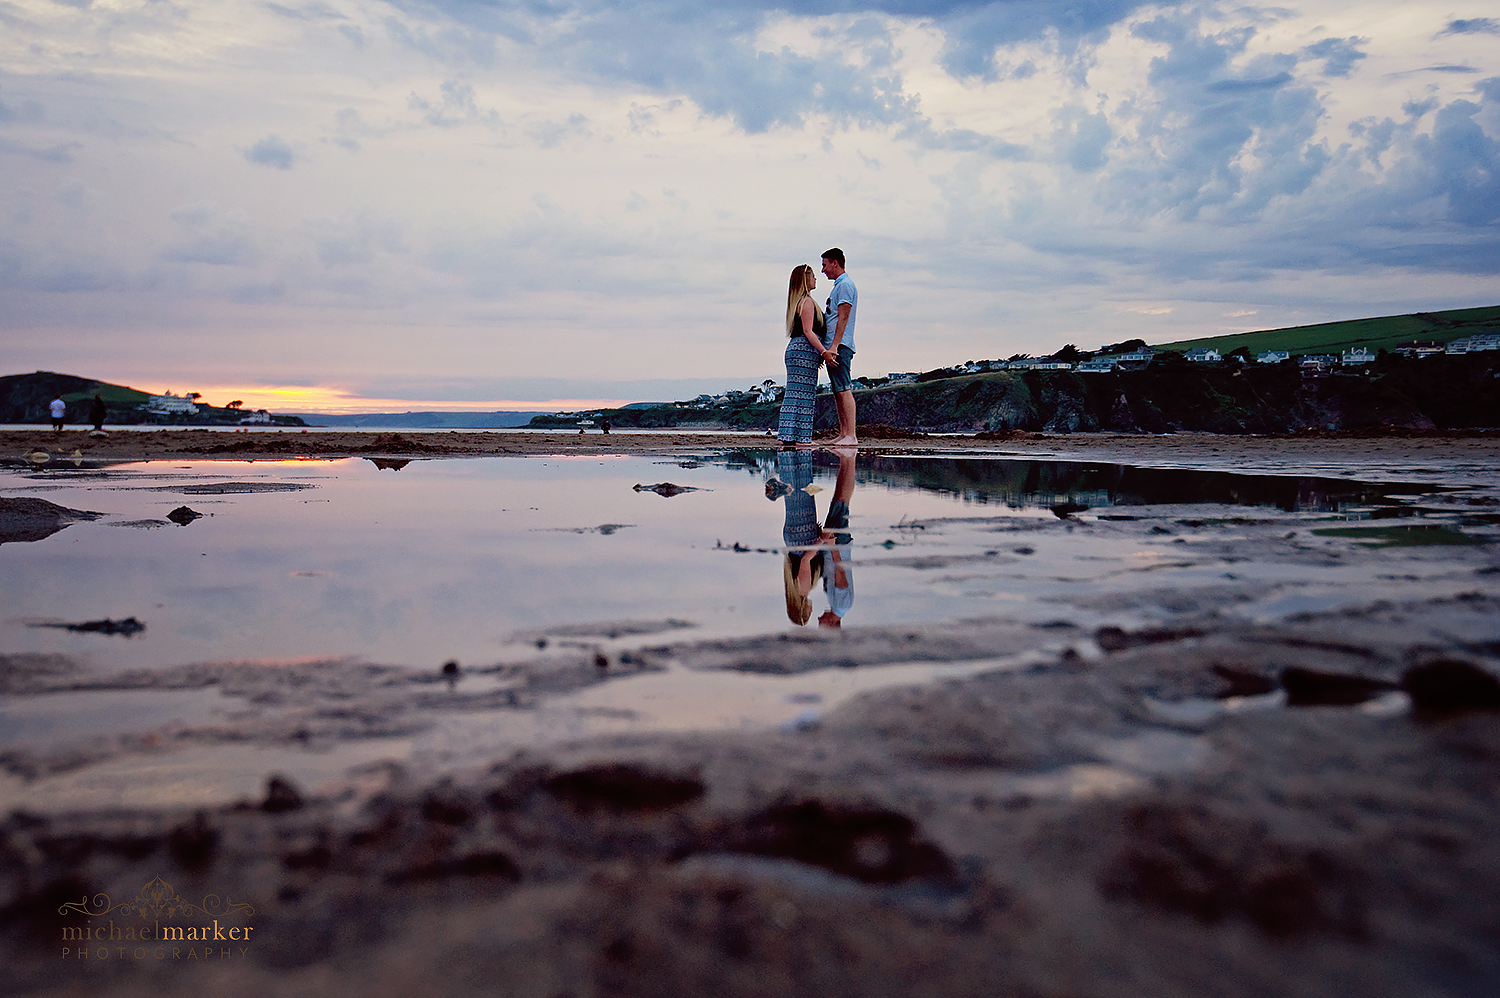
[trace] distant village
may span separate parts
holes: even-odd
[[[205,403],[197,402],[202,393],[192,392],[180,396],[168,391],[161,395],[150,395],[148,400],[140,407],[140,411],[145,414],[168,417],[179,415],[194,417],[199,416],[204,409],[215,408]],[[237,422],[242,425],[272,424],[273,420],[271,413],[265,409],[258,409],[244,414]],[[243,412],[243,402],[236,400],[225,404],[224,409]]]
[[[1294,363],[1305,377],[1317,377],[1339,370],[1359,369],[1375,362],[1378,354],[1360,346],[1337,354],[1292,354],[1288,351],[1266,350],[1251,357],[1248,350],[1230,351],[1227,355],[1211,348],[1196,348],[1181,353],[1157,351],[1137,340],[1088,354],[1068,346],[1051,356],[1035,358],[1019,354],[1005,360],[969,361],[959,365],[926,372],[891,373],[882,378],[856,378],[856,385],[868,389],[986,372],[1044,370],[1097,374],[1144,370],[1161,357],[1181,357],[1189,362],[1207,364],[1228,362],[1267,364]],[[1422,358],[1440,355],[1449,356],[1500,350],[1500,332],[1487,332],[1447,341],[1411,341],[1398,344],[1393,352],[1407,357]],[[785,388],[769,378],[746,392],[732,391],[717,396],[701,395],[678,406],[705,409],[737,404],[778,402]],[[827,385],[819,385],[819,393],[828,391]]]

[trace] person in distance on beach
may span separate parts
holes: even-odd
[[[49,403],[50,414],[55,432],[63,429],[66,412],[66,404],[59,396]]]
[[[822,255],[822,272],[834,282],[825,306],[824,325],[831,339],[826,340],[824,359],[827,366],[839,421],[839,436],[830,443],[832,447],[857,445],[856,408],[852,392],[852,361],[855,351],[853,334],[857,315],[857,291],[845,268],[845,256],[841,248],[833,247]]]
[[[831,353],[824,346],[825,328],[824,319],[811,296],[812,289],[816,287],[816,276],[810,265],[804,264],[794,268],[790,275],[785,324],[788,341],[784,354],[787,378],[780,409],[777,435],[782,448],[810,447],[819,364]]]
[[[107,407],[101,395],[96,393],[92,401],[90,409],[90,419],[94,426],[96,432],[102,431],[102,426],[107,415]]]

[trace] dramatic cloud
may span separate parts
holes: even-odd
[[[1442,34],[1500,34],[1500,20],[1485,17],[1485,18],[1462,19],[1449,22]]]
[[[320,384],[386,399],[403,390],[431,399],[527,391],[578,399],[779,377],[776,322],[787,271],[833,243],[845,247],[863,295],[860,371],[873,373],[1142,337],[1156,341],[1263,326],[1493,302],[1500,265],[1500,24],[1477,2],[1431,14],[1397,0],[1362,0],[1335,10],[1122,0],[819,0],[792,10],[758,0],[712,5],[674,0],[209,0],[8,1],[0,12],[0,318],[12,364],[142,382]]]

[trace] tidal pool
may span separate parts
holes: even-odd
[[[851,697],[891,685],[922,684],[1072,655],[1098,655],[1094,630],[1204,617],[1257,623],[1494,588],[1495,495],[1466,496],[1465,487],[969,456],[846,456],[747,449],[698,455],[78,463],[0,466],[0,494],[101,514],[96,519],[0,536],[0,808],[205,803],[253,793],[266,772],[281,771],[315,787],[360,778],[358,765],[393,762],[434,771],[525,747],[602,735],[812,724]],[[1476,544],[1371,546],[1350,520],[1441,528]],[[994,639],[946,652],[885,626],[937,625],[926,636],[988,628]]]
[[[4,491],[104,514],[36,541],[0,545],[0,651],[57,652],[109,670],[214,660],[340,657],[420,667],[491,662],[567,630],[610,622],[654,621],[702,636],[753,634],[799,626],[788,613],[787,546],[821,545],[815,576],[837,574],[843,585],[809,579],[810,626],[829,625],[831,603],[846,627],[984,616],[998,605],[1025,620],[1058,615],[1057,599],[1108,589],[1183,584],[1219,565],[1172,550],[1163,534],[1190,535],[1193,510],[1292,520],[1420,514],[1405,498],[1431,487],[994,458],[876,457],[841,464],[836,456],[748,451],[692,457],[603,456],[372,461],[142,462],[107,466],[11,467],[0,478]],[[67,629],[63,625],[131,618],[146,628],[133,636]],[[1146,535],[1128,525],[1146,510],[1186,512]],[[819,534],[842,489],[847,493],[848,527]],[[1071,529],[1079,516],[1116,528],[1080,536]],[[203,516],[180,525],[166,515],[184,505]],[[634,486],[663,483],[686,489],[667,496]]]

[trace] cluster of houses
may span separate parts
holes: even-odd
[[[1141,348],[1126,353],[1083,359],[1075,364],[1053,357],[968,362],[949,369],[953,375],[1005,370],[1067,370],[1083,373],[1105,373],[1145,369],[1156,356],[1151,348]],[[1443,343],[1439,341],[1415,341],[1399,344],[1393,352],[1408,356],[1458,355],[1500,349],[1500,333],[1485,332]],[[1377,360],[1377,354],[1363,346],[1334,354],[1297,355],[1297,366],[1305,373],[1324,373],[1338,367],[1347,368],[1361,367]],[[1224,361],[1224,355],[1212,348],[1196,348],[1183,353],[1185,360],[1197,363],[1215,363]],[[1289,351],[1267,350],[1255,356],[1255,362],[1261,364],[1277,364],[1294,359]],[[920,375],[916,373],[893,373],[886,378],[888,384],[918,381]]]
[[[944,370],[945,375],[953,376],[994,371],[1061,370],[1089,373],[1142,370],[1151,364],[1157,353],[1152,349],[1145,347],[1123,353],[1083,359],[1075,363],[1055,357],[1032,358],[1022,357],[1009,360],[970,361]],[[1408,356],[1459,355],[1500,349],[1500,332],[1485,332],[1449,341],[1414,341],[1398,344],[1393,352]],[[732,391],[719,395],[703,395],[678,405],[692,408],[707,409],[730,404],[750,402],[761,404],[779,402],[784,387],[770,378],[744,392]],[[1336,354],[1296,355],[1297,366],[1305,375],[1314,376],[1327,373],[1337,368],[1357,368],[1375,362],[1377,354],[1361,346]],[[923,376],[917,372],[889,373],[885,379],[859,379],[869,385],[893,385],[916,382]],[[1210,348],[1196,348],[1183,353],[1186,360],[1197,363],[1216,363],[1225,360],[1220,351]],[[1288,351],[1266,350],[1254,357],[1257,364],[1277,364],[1294,359]]]
[[[1399,344],[1394,352],[1413,357],[1424,357],[1436,355],[1458,355],[1495,350],[1500,350],[1500,332],[1485,332],[1462,338],[1452,340],[1445,343],[1438,341],[1411,341]]]
[[[169,390],[161,395],[151,395],[143,408],[145,412],[157,415],[166,416],[180,415],[195,416],[199,414],[200,406],[207,408],[207,404],[198,402],[202,394],[194,392],[179,396]],[[259,409],[252,413],[247,413],[238,422],[243,425],[269,424],[273,421],[268,410]],[[231,403],[234,408],[240,403]]]

